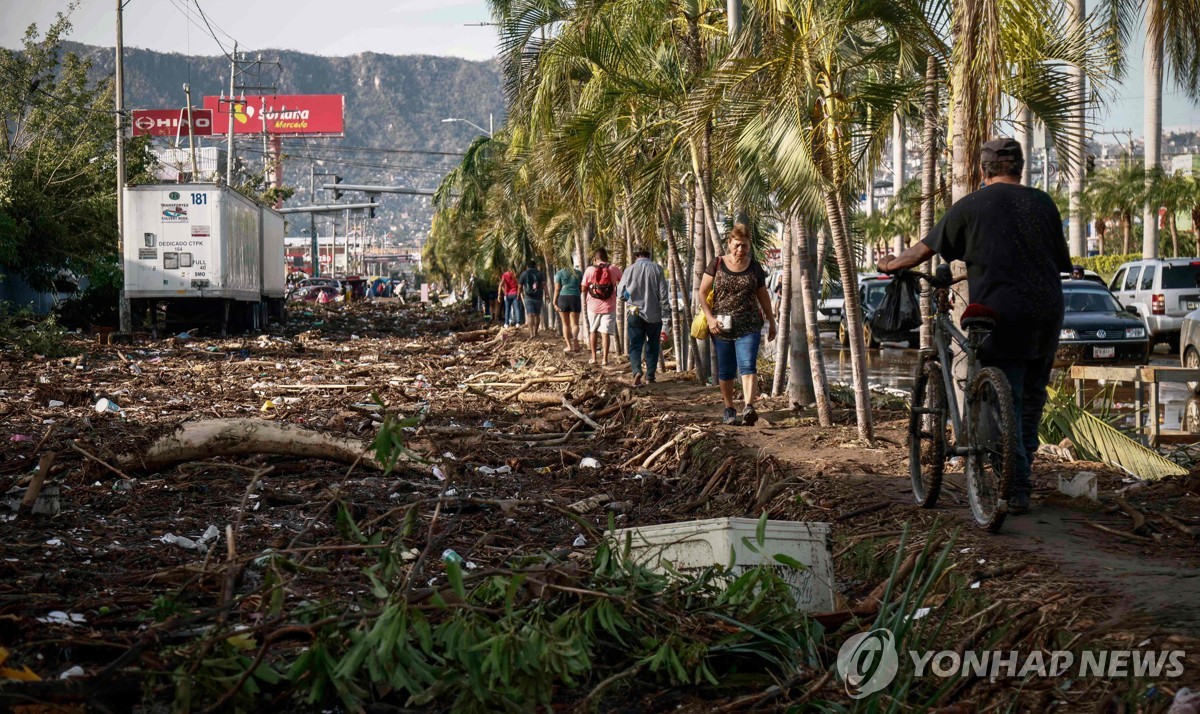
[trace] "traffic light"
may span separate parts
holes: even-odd
[[[376,205],[379,201],[381,194],[377,193],[367,193],[368,202],[372,205],[367,210],[367,214],[368,218],[373,219],[376,217],[375,208],[376,210]]]
[[[340,200],[343,196],[343,192],[339,189],[335,187],[333,190],[333,199],[335,202]],[[332,175],[332,183],[337,184],[341,184],[342,178],[338,175]]]

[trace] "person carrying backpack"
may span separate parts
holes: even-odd
[[[607,250],[600,248],[595,251],[592,265],[587,268],[581,286],[587,297],[589,344],[591,355],[590,364],[597,364],[596,350],[600,335],[603,335],[602,352],[602,365],[609,365],[610,338],[616,333],[615,315],[617,294],[616,288],[622,277],[622,272],[619,267],[609,264]]]
[[[540,323],[545,287],[545,279],[543,274],[537,267],[535,262],[531,261],[527,264],[527,268],[520,276],[519,281],[520,291],[530,330],[530,338],[536,338],[540,330]]]

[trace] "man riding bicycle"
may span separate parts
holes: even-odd
[[[985,185],[953,205],[924,240],[906,249],[899,256],[887,255],[878,262],[878,270],[887,273],[916,266],[937,254],[947,261],[964,260],[967,266],[970,303],[988,306],[996,315],[996,327],[980,347],[981,364],[999,368],[1010,383],[1019,437],[1014,475],[1014,493],[1008,509],[1014,514],[1028,511],[1031,489],[1031,467],[1038,444],[1038,430],[1063,318],[1064,309],[1060,273],[1072,271],[1072,264],[1063,234],[1061,214],[1049,193],[1020,184],[1024,160],[1020,145],[1012,138],[996,138],[985,143],[980,153]]]

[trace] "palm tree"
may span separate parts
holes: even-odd
[[[1098,222],[1113,218],[1120,222],[1123,237],[1121,255],[1129,254],[1133,232],[1133,218],[1137,209],[1145,201],[1146,184],[1143,167],[1126,164],[1117,169],[1098,171],[1089,183],[1085,195],[1085,199],[1093,215],[1097,216]]]
[[[1161,160],[1163,70],[1164,58],[1168,59],[1173,70],[1175,84],[1193,101],[1200,101],[1200,10],[1194,0],[1105,0],[1103,10],[1113,42],[1114,72],[1119,78],[1124,72],[1123,54],[1139,21],[1144,25],[1146,32],[1144,47],[1144,134],[1145,140],[1144,177],[1149,183]],[[1147,200],[1143,205],[1143,258],[1153,258],[1158,256],[1157,223],[1157,209]]]

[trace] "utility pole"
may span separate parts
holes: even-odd
[[[727,0],[728,32],[731,44],[735,42],[738,34],[740,33],[741,23],[741,0]]]
[[[233,44],[233,51],[231,57],[230,90],[228,105],[229,109],[227,140],[226,184],[232,187],[234,183],[233,177],[234,165],[234,132],[236,107],[234,91],[237,68],[237,44],[236,39]]]
[[[320,277],[319,256],[319,244],[316,226],[315,213],[310,213],[310,241],[312,265],[312,277]],[[315,203],[315,161],[310,164],[310,203]]]
[[[192,173],[192,181],[198,181],[198,174],[197,159],[193,128],[192,124],[193,120],[193,107],[190,89],[190,85],[186,83],[183,86],[186,98],[190,158]]]
[[[124,93],[123,70],[123,0],[116,0],[115,94],[115,109],[117,180],[117,227],[118,259],[124,276],[125,269],[124,246],[124,222],[123,199],[126,180],[124,141]],[[123,280],[118,302],[119,330],[120,334],[129,334],[131,330],[131,311]]]

